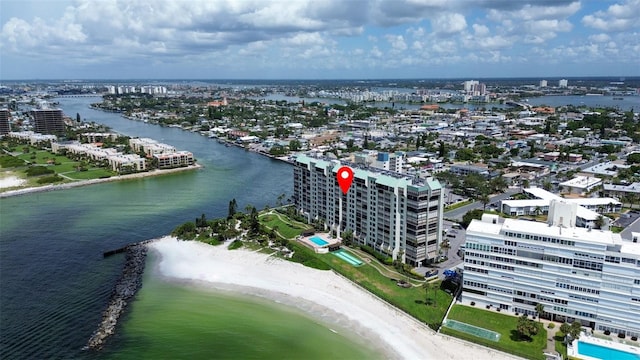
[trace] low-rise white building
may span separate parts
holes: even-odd
[[[146,160],[135,154],[118,154],[109,157],[108,160],[110,167],[111,165],[112,170],[122,174],[125,173],[139,172],[147,170]]]
[[[527,194],[530,199],[514,200],[502,200],[500,204],[500,211],[511,216],[515,216],[540,215],[548,213],[551,201],[564,201],[578,205],[574,224],[579,227],[594,227],[598,218],[602,217],[603,223],[601,228],[608,229],[611,222],[608,217],[603,217],[601,214],[617,212],[621,211],[622,204],[614,198],[563,198],[547,191],[541,188],[533,187],[523,189],[523,193]]]
[[[28,141],[30,145],[37,145],[44,142],[54,142],[58,139],[56,135],[47,134],[43,134],[31,131],[23,131],[19,132],[10,132],[5,136],[12,138],[18,139],[24,141]]]
[[[152,156],[156,154],[164,154],[176,152],[176,148],[171,145],[160,143],[155,140],[147,138],[133,138],[129,140],[130,147],[136,152],[143,152],[149,156]]]
[[[595,177],[577,176],[572,179],[561,183],[558,185],[565,191],[574,194],[585,194],[596,188],[602,184],[602,179]]]
[[[187,151],[177,151],[177,152],[162,154],[154,154],[153,156],[157,161],[158,168],[161,169],[180,167],[192,165],[194,164],[194,158],[192,153]]]

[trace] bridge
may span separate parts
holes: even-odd
[[[102,94],[65,94],[61,95],[57,95],[56,97],[67,98],[78,98],[101,97],[104,95]]]
[[[530,109],[531,107],[531,105],[526,103],[521,103],[513,101],[507,101],[506,100],[505,105],[516,107],[521,107],[526,109]]]

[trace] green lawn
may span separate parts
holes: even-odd
[[[395,279],[391,279],[383,275],[370,265],[366,264],[358,267],[354,267],[341,259],[331,254],[316,255],[327,263],[334,270],[365,288],[369,291],[382,298],[393,305],[403,310],[419,320],[434,327],[442,322],[447,309],[452,300],[452,296],[448,294],[443,290],[437,289],[435,302],[433,298],[433,292],[429,292],[428,299],[425,291],[422,287],[402,288],[397,285]]]
[[[473,201],[471,200],[464,200],[466,201],[459,202],[455,204],[450,205],[445,207],[444,211],[451,211],[469,204],[473,203]]]
[[[555,342],[555,350],[561,354],[562,354],[564,360],[568,358],[567,350],[567,346],[564,342],[564,334],[559,331],[558,331],[555,336],[554,338]]]
[[[390,278],[383,275],[371,265],[367,264],[358,267],[354,267],[343,260],[332,254],[317,254],[294,240],[288,246],[295,251],[303,253],[303,259],[309,266],[319,268],[327,268],[319,265],[325,264],[330,268],[361,286],[396,307],[406,312],[420,321],[429,325],[433,328],[437,328],[442,322],[447,309],[452,300],[452,296],[440,288],[435,291],[435,300],[433,291],[426,292],[421,286],[409,288],[402,288],[396,284],[398,277]],[[293,221],[283,214],[279,214],[279,218],[274,214],[260,214],[260,222],[269,227],[278,226],[278,232],[291,239],[308,229],[312,226]],[[362,258],[344,248],[343,249],[355,257]]]
[[[29,153],[24,153],[16,157],[20,158],[30,163],[45,166],[55,171],[56,173],[61,174],[74,180],[85,180],[102,178],[117,175],[117,173],[104,168],[92,167],[85,171],[77,171],[78,165],[79,167],[81,162],[69,159],[65,156],[53,154],[50,152],[45,150],[41,150],[31,147]],[[36,155],[35,159],[31,159],[34,153]]]
[[[288,239],[293,239],[300,234],[306,230],[311,229],[311,227],[303,224],[299,224],[288,219],[287,219],[285,215],[279,214],[279,218],[276,214],[266,214],[260,216],[260,222],[264,225],[270,229],[277,227],[277,231],[283,236]]]
[[[118,174],[114,172],[103,168],[91,168],[86,171],[75,171],[73,170],[69,172],[63,173],[61,174],[75,180],[97,179],[100,178],[114,176]]]
[[[520,340],[516,331],[518,319],[517,317],[498,313],[494,310],[487,310],[461,305],[455,305],[449,314],[448,318],[497,332],[501,334],[499,342],[483,339],[469,334],[444,327],[442,327],[441,332],[489,347],[519,356],[535,360],[544,358],[543,352],[546,347],[547,333],[543,326],[539,326],[539,333],[530,341]]]

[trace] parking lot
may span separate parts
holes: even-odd
[[[448,241],[450,249],[446,250],[443,249],[443,256],[449,258],[445,261],[440,263],[434,264],[434,267],[423,267],[415,268],[416,271],[421,274],[425,274],[435,269],[439,270],[438,276],[442,279],[444,279],[443,271],[458,265],[464,261],[458,253],[461,245],[465,243],[466,239],[465,229],[456,227],[457,223],[445,220],[443,224],[443,230],[445,230],[445,234],[442,241]]]

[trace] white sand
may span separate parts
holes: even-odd
[[[350,329],[360,336],[369,336],[368,343],[378,343],[387,356],[408,359],[460,359],[479,360],[513,359],[517,357],[436,333],[416,320],[382,301],[344,278],[330,271],[315,270],[298,264],[241,249],[230,251],[223,246],[216,247],[193,241],[179,241],[171,237],[166,237],[148,245],[159,254],[158,269],[163,276],[184,280],[193,280],[220,289],[245,289],[239,291],[269,298],[282,303],[282,294],[293,300],[299,299],[301,303],[311,303],[315,306],[297,306],[311,315]]]
[[[80,180],[68,183],[58,184],[49,184],[37,187],[32,187],[8,191],[0,193],[0,198],[4,198],[8,197],[55,190],[62,190],[77,187],[109,182],[124,180],[145,178],[146,177],[159,176],[172,173],[199,169],[203,166],[196,164],[189,166],[170,169],[153,170],[153,171],[137,173],[122,175],[112,176],[108,178],[104,178],[85,180]],[[11,185],[15,187],[20,185]],[[0,186],[0,190],[4,187]]]
[[[5,188],[17,187],[23,185],[26,181],[15,176],[11,176],[4,178],[0,179],[0,189]]]

